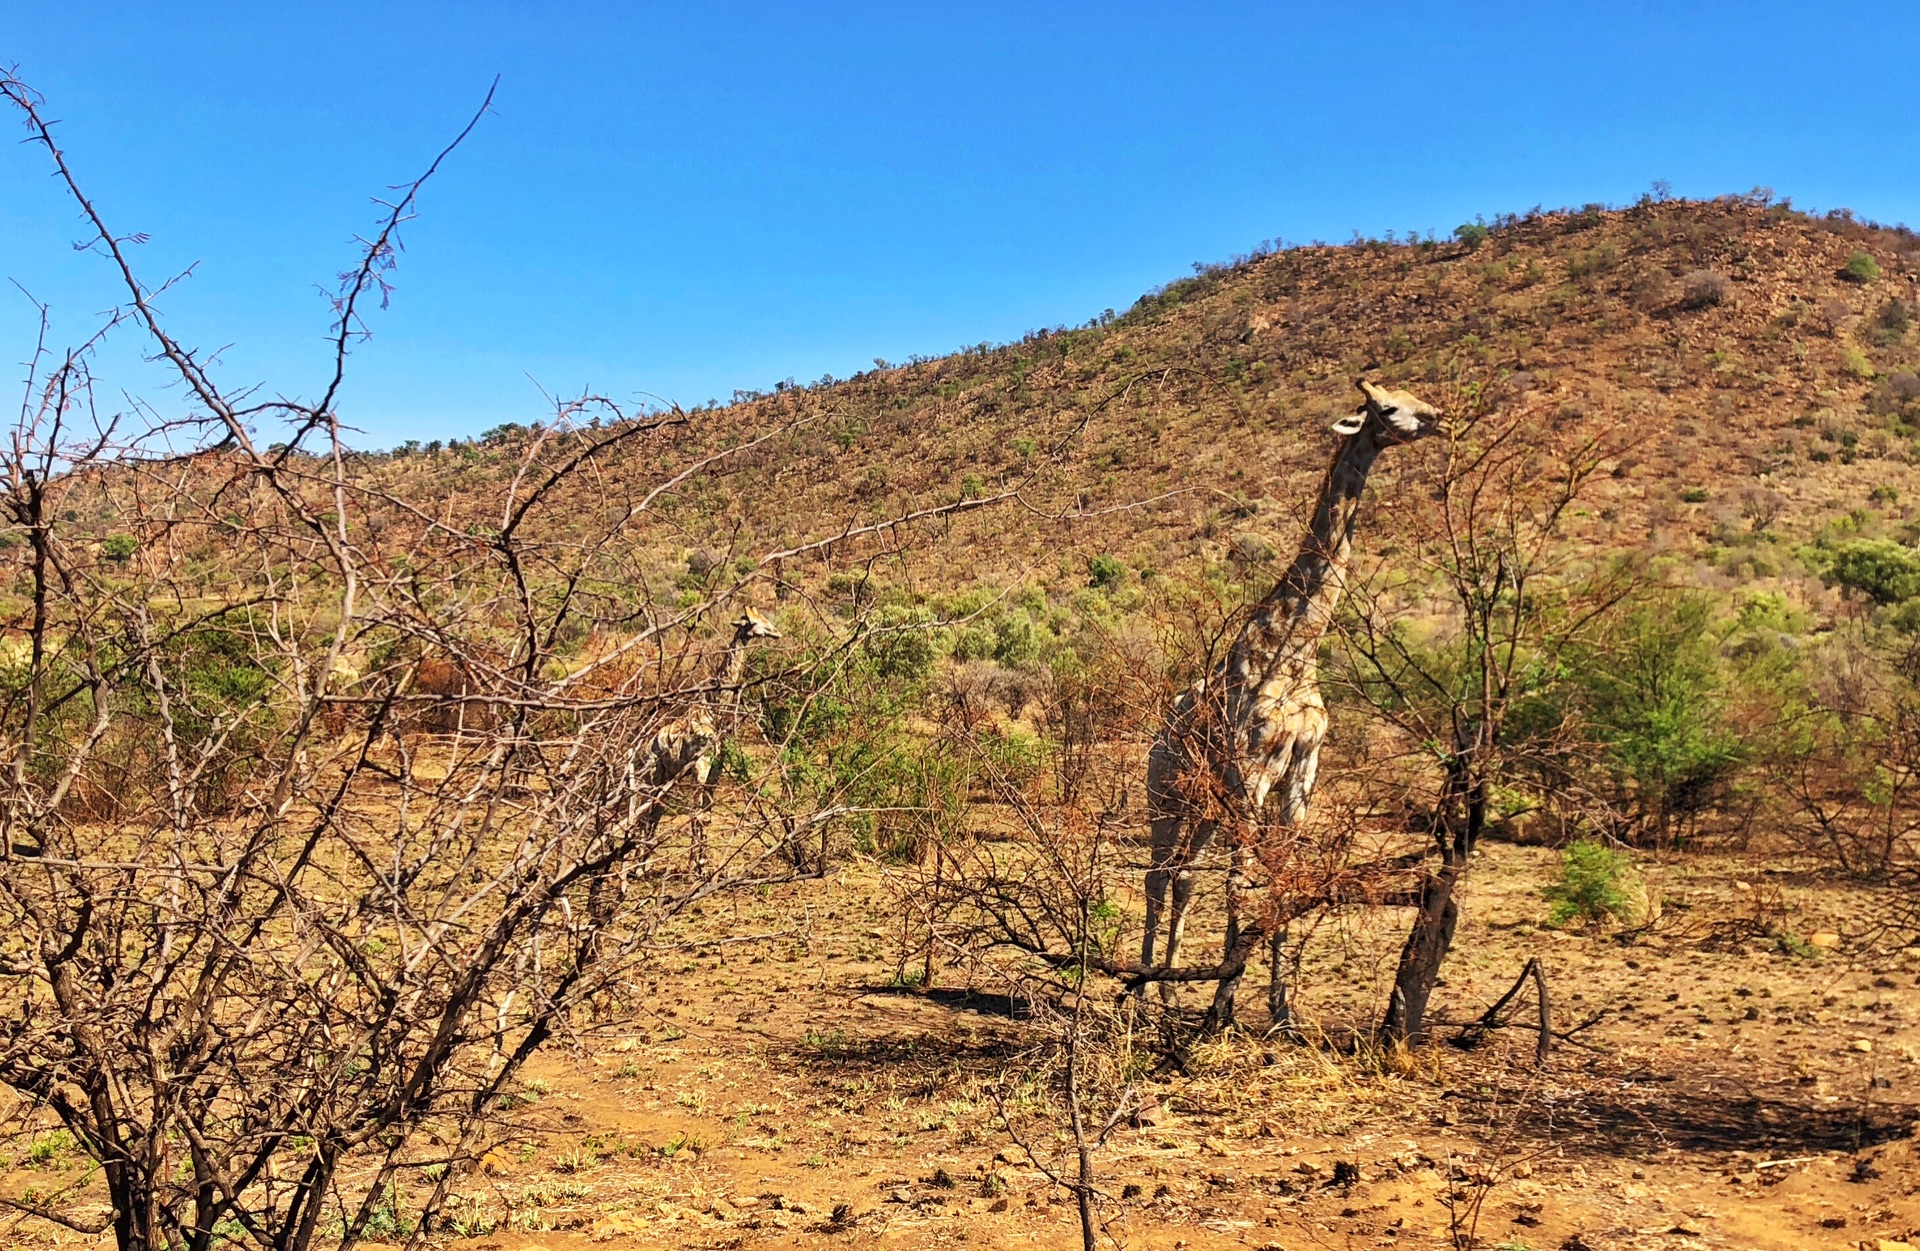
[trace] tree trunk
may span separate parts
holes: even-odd
[[[1094,1176],[1092,1161],[1092,1149],[1084,1140],[1077,1144],[1078,1164],[1077,1184],[1075,1188],[1079,1220],[1081,1226],[1083,1251],[1097,1251],[1097,1239],[1095,1215],[1093,1208]]]
[[[1293,1030],[1285,964],[1285,949],[1288,938],[1288,926],[1280,925],[1268,939],[1270,974],[1268,993],[1268,1004],[1271,1030],[1291,1034]]]
[[[1218,1033],[1233,1025],[1235,997],[1246,968],[1261,937],[1261,931],[1258,925],[1242,929],[1237,923],[1229,924],[1227,939],[1230,944],[1223,954],[1221,969],[1222,975],[1216,987],[1216,992],[1202,1025],[1202,1033],[1209,1036]]]
[[[1423,884],[1416,920],[1403,951],[1381,1032],[1390,1043],[1410,1045],[1420,1040],[1428,1003],[1457,924],[1458,908],[1454,893],[1460,870],[1453,864],[1444,864],[1438,873],[1428,877]]]

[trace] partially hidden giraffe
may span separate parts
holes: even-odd
[[[1233,997],[1249,954],[1237,911],[1238,889],[1248,878],[1255,825],[1272,796],[1280,807],[1274,817],[1282,827],[1299,823],[1310,800],[1328,716],[1318,687],[1318,648],[1344,589],[1358,512],[1370,470],[1381,451],[1440,432],[1442,414],[1410,394],[1358,380],[1364,403],[1329,428],[1343,438],[1326,473],[1306,535],[1287,572],[1251,612],[1224,658],[1181,696],[1150,749],[1147,771],[1151,850],[1141,968],[1153,970],[1156,941],[1170,886],[1172,897],[1165,956],[1168,969],[1177,966],[1197,859],[1223,824],[1232,834],[1226,944],[1209,1025],[1231,1021]],[[1274,979],[1268,998],[1277,1025],[1289,1025],[1280,966],[1285,928],[1267,934]],[[1161,982],[1162,996],[1172,998],[1166,981]]]
[[[733,633],[711,683],[694,704],[661,727],[652,742],[638,770],[637,782],[653,791],[663,803],[669,793],[686,786],[693,791],[686,805],[691,814],[694,870],[699,872],[705,854],[703,820],[720,776],[719,747],[739,716],[739,693],[749,646],[757,640],[778,639],[782,635],[770,620],[749,605],[732,624]]]

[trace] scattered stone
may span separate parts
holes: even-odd
[[[589,1230],[589,1239],[596,1242],[611,1241],[615,1239],[630,1239],[646,1233],[646,1224],[643,1218],[630,1214],[611,1217],[596,1222]]]
[[[1838,948],[1841,943],[1841,938],[1837,933],[1826,931],[1811,934],[1808,940],[1809,945],[1819,949],[1828,950]]]
[[[1863,1038],[1853,1040],[1849,1045],[1852,1051],[1864,1053],[1869,1053],[1873,1051],[1873,1044],[1872,1040]]]

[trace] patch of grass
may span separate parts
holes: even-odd
[[[821,1056],[833,1056],[845,1053],[847,1042],[844,1031],[839,1029],[828,1031],[807,1030],[802,1043],[803,1049]]]
[[[703,1149],[701,1141],[695,1136],[681,1132],[654,1149],[663,1158],[672,1159],[683,1153],[699,1154]]]

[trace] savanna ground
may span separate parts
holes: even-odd
[[[1475,1018],[1532,955],[1544,962],[1560,1032],[1547,1072],[1534,1070],[1532,1031],[1510,1027],[1473,1051],[1437,1042],[1396,1063],[1345,1040],[1375,1011],[1400,937],[1383,918],[1324,927],[1309,945],[1299,1004],[1311,1037],[1304,1045],[1247,1032],[1194,1050],[1185,1068],[1148,1077],[1149,1110],[1117,1133],[1100,1160],[1102,1189],[1122,1201],[1109,1231],[1132,1248],[1446,1246],[1477,1209],[1480,1245],[1521,1248],[1870,1246],[1920,1230],[1920,1172],[1909,1135],[1920,1104],[1913,1021],[1920,1004],[1920,949],[1878,950],[1868,941],[1872,901],[1852,889],[1783,867],[1759,873],[1732,857],[1694,855],[1643,866],[1667,907],[1650,931],[1549,929],[1542,890],[1560,874],[1557,851],[1491,844],[1471,877],[1462,930],[1435,1010],[1448,1023]],[[877,866],[858,862],[819,884],[795,884],[704,905],[629,1023],[549,1054],[526,1085],[538,1129],[497,1140],[455,1202],[452,1245],[487,1249],[848,1245],[1076,1246],[1074,1206],[1002,1132],[992,1097],[1022,1044],[1004,998],[937,979],[931,990],[899,985],[899,929]],[[83,1163],[54,1136],[13,1168],[14,1188],[73,1180]],[[70,1233],[14,1227],[9,1246],[90,1244]]]

